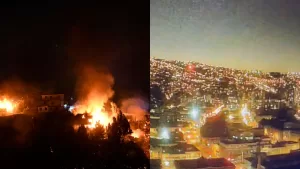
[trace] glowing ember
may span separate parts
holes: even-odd
[[[14,109],[15,106],[12,101],[6,100],[8,99],[2,99],[4,100],[0,100],[0,109],[5,109],[8,113],[12,113]]]
[[[132,131],[134,132],[130,135],[133,136],[135,138],[139,138],[143,136],[144,134],[144,132],[139,129],[135,130]]]

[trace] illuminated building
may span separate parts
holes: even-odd
[[[210,145],[215,144],[219,144],[220,140],[220,138],[219,137],[215,137],[207,138],[201,137],[201,143],[205,145],[209,145],[210,143]]]
[[[178,120],[177,118],[177,121],[186,122],[190,119],[189,116],[190,114],[187,112],[180,112],[179,115],[180,113],[179,118],[177,115]]]
[[[234,111],[238,109],[239,107],[240,106],[236,103],[231,102],[227,104],[227,109],[230,111]]]
[[[259,114],[255,116],[255,121],[258,123],[263,119],[269,120],[272,119],[272,118],[275,113],[271,113],[273,114]]]
[[[243,127],[237,124],[233,124],[228,126],[230,127],[228,134],[229,134],[229,137],[243,138],[244,136],[247,137],[252,137],[252,138],[256,137],[260,137],[264,136],[264,129],[262,128],[253,128]]]
[[[270,147],[266,147],[262,149],[262,153],[263,152],[267,153],[267,155],[271,155],[286,154],[290,153],[292,151],[298,150],[299,148],[299,144],[298,142],[290,141],[284,141],[280,142],[276,142],[276,143],[271,145]]]
[[[183,110],[185,109],[176,108],[178,109],[167,110],[160,114],[160,119],[159,121],[161,125],[166,125],[174,123],[183,123],[191,121],[191,120],[193,117],[193,111]],[[196,113],[198,113],[198,108]]]
[[[162,147],[162,159],[167,160],[172,160],[189,159],[196,159],[200,157],[201,157],[201,153],[199,149],[198,149],[194,146],[190,144],[177,144],[177,145],[166,147]]]
[[[283,102],[279,99],[267,99],[265,100],[264,101],[264,105],[263,105],[265,110],[269,110],[269,109],[273,110],[277,110],[281,108],[281,102]]]
[[[289,104],[286,104],[290,107],[292,107],[294,104],[294,100],[295,96],[294,95],[294,91],[291,89],[288,93],[287,99],[287,103]]]
[[[289,128],[282,130],[284,129],[277,129],[270,126],[266,126],[265,125],[264,130],[265,135],[269,136],[274,144],[276,142],[287,141],[291,141],[298,142],[300,138],[300,130]]]
[[[241,159],[252,156],[252,153],[256,152],[259,141],[262,148],[271,146],[270,141],[270,139],[265,137],[259,138],[258,139],[249,137],[247,137],[242,138],[232,138],[221,139],[220,142],[220,148],[222,156],[228,158]]]
[[[294,104],[299,111],[300,105],[300,87],[299,89],[300,86],[298,85],[296,85],[294,89]]]
[[[283,76],[282,75],[280,72],[270,72],[269,75],[275,78],[279,78]]]
[[[223,158],[208,159],[202,158],[198,158],[200,159],[188,160],[176,160],[174,163],[176,169],[212,169],[235,169],[235,165],[229,161]]]
[[[163,112],[160,116],[160,123],[165,124],[172,123],[176,123],[180,117],[180,116],[179,112]]]
[[[204,95],[204,101],[207,102],[212,103],[212,99],[213,100],[211,95],[209,93],[208,95]]]
[[[201,154],[200,150],[195,147],[195,146],[191,144],[181,143],[176,143],[174,140],[170,139],[155,139],[151,138],[150,141],[150,158],[153,159],[173,160],[180,159],[193,159],[198,158],[202,155]]]

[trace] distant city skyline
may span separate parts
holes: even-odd
[[[193,61],[209,65],[244,70],[260,70],[266,72],[300,72],[300,10],[300,3],[296,1],[288,1],[279,0],[273,1],[235,0],[193,0],[189,1],[177,0],[150,0],[150,23],[151,39],[150,56],[170,60],[189,61]]]
[[[273,73],[271,72],[278,73],[276,72],[281,73],[300,73],[300,72],[294,72],[292,71],[288,72],[272,71],[266,71],[258,69],[241,69],[229,67],[216,65],[208,64],[196,61],[191,61],[193,60],[188,61],[180,60],[172,59],[157,57],[153,57],[151,56],[152,59],[161,59],[167,61],[176,61],[183,62],[187,64],[190,62],[197,63],[209,66],[215,67],[219,67],[229,69],[233,69],[243,71],[259,71],[265,73]]]

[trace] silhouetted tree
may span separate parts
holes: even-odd
[[[79,137],[84,139],[88,137],[86,136],[88,136],[86,127],[84,125],[80,125],[80,127],[78,129],[77,133]]]
[[[124,141],[125,136],[130,135],[132,132],[130,125],[127,119],[123,113],[121,111],[117,116],[117,118],[114,117],[113,119],[113,123],[112,124],[108,126],[107,131],[108,139],[114,142],[120,143]]]
[[[91,139],[95,141],[101,141],[105,139],[105,133],[106,135],[105,131],[106,133],[104,126],[99,123],[97,123],[95,128],[93,130],[91,134]]]
[[[23,133],[20,133],[12,127],[6,126],[0,127],[0,145],[3,149],[0,153],[0,158],[5,160],[1,164],[1,168],[52,168],[105,168],[143,168],[148,165],[148,159],[139,145],[134,142],[124,142],[123,138],[131,134],[130,124],[121,111],[113,120],[113,124],[109,124],[106,131],[102,125],[98,124],[96,126],[93,130],[88,130],[83,124],[76,130],[74,130],[75,116],[69,113],[63,112],[53,112],[51,113],[45,113],[37,115],[35,118],[31,118],[32,124],[31,130],[27,136],[26,136],[28,144],[20,144],[17,138]],[[108,139],[105,135],[109,135]],[[18,164],[14,162],[18,160]],[[137,162],[136,158],[140,159]]]
[[[125,116],[122,112],[120,112],[117,118],[117,122],[118,121],[120,126],[119,127],[121,136],[124,137],[124,136],[132,134],[132,129],[131,131],[130,125],[127,118]]]

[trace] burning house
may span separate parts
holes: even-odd
[[[18,113],[18,106],[20,105],[21,101],[15,101],[15,100],[4,97],[0,99],[0,115],[3,116],[12,115],[16,113]]]

